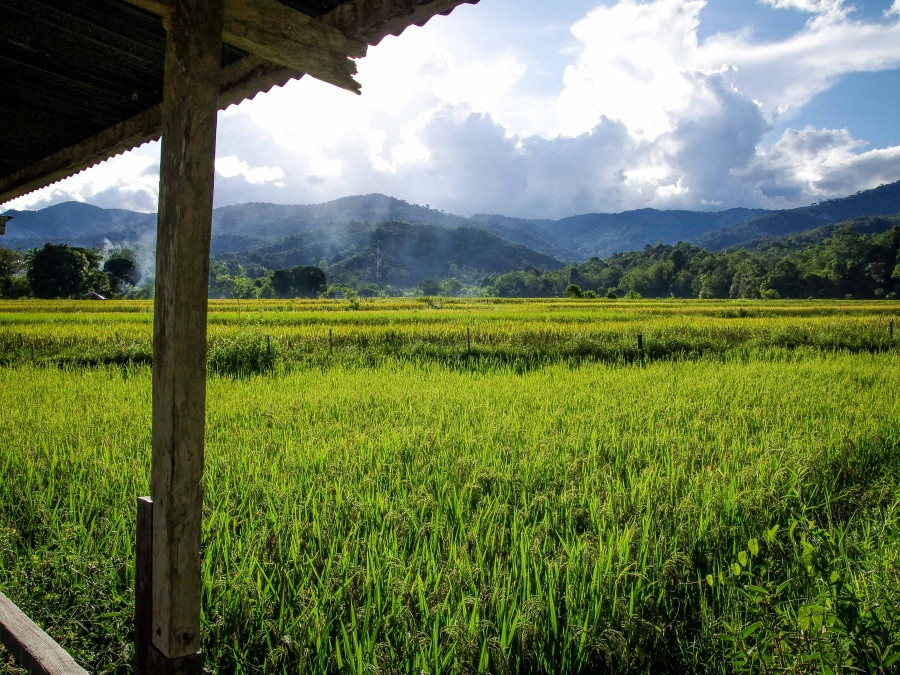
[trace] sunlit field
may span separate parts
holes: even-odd
[[[224,301],[211,303],[203,555],[203,639],[207,668],[222,673],[292,673],[895,672],[900,665],[900,327],[898,302],[540,301],[410,299],[367,301]],[[0,588],[92,672],[128,672],[132,661],[134,499],[149,492],[152,305],[139,302],[15,302],[0,303]]]

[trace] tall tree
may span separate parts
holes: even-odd
[[[11,298],[18,297],[27,293],[27,282],[21,277],[21,273],[25,268],[25,258],[20,252],[2,247],[0,247],[0,298]]]
[[[103,266],[103,272],[108,276],[111,289],[114,293],[121,293],[129,286],[136,286],[141,279],[141,272],[138,266],[135,252],[127,248],[121,248],[110,255]]]
[[[26,275],[32,293],[39,298],[64,298],[77,297],[89,291],[101,293],[108,290],[108,278],[100,270],[101,255],[95,250],[68,246],[69,245],[47,243],[43,248],[30,250],[26,256]]]

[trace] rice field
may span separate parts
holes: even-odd
[[[203,640],[207,668],[220,673],[290,673],[897,672],[900,656],[900,350],[889,332],[900,310],[893,302],[521,301],[412,299],[384,301],[211,302],[203,552]],[[135,499],[149,492],[151,305],[142,303],[0,303],[0,476],[0,588],[92,672],[130,672]]]

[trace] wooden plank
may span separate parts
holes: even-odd
[[[149,651],[152,646],[152,556],[153,509],[152,500],[148,497],[142,497],[137,499],[137,520],[135,552],[135,671],[140,675],[147,675],[152,672],[149,667],[150,661]]]
[[[230,44],[268,61],[308,74],[313,77],[356,93],[360,93],[360,85],[352,78],[356,73],[356,65],[349,57],[364,57],[368,46],[365,42],[350,39],[339,30],[282,4],[276,0],[226,0],[226,12],[223,24],[223,39]],[[126,0],[132,4],[160,15],[166,20],[171,13],[171,4],[159,0]]]
[[[306,73],[315,78],[360,94],[360,85],[352,78],[356,73],[356,64],[347,56],[364,57],[368,46],[363,42],[349,39],[339,30],[296,11],[274,0],[226,0],[226,15],[223,38],[228,43],[250,53],[275,63]]]
[[[29,673],[40,675],[87,675],[87,671],[80,667],[66,651],[29,618],[0,591],[0,641]]]
[[[153,503],[153,553],[152,570],[153,644],[166,659],[191,661],[200,648],[200,631],[202,478],[204,458],[207,300],[217,112],[224,0],[179,0],[174,9],[167,38],[162,116],[161,174],[157,240],[153,370],[153,399],[151,496]]]

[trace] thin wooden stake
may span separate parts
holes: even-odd
[[[137,675],[150,675],[150,652],[152,648],[152,575],[153,505],[149,497],[142,497],[137,499],[137,524],[135,554],[135,650],[136,660],[135,667]]]

